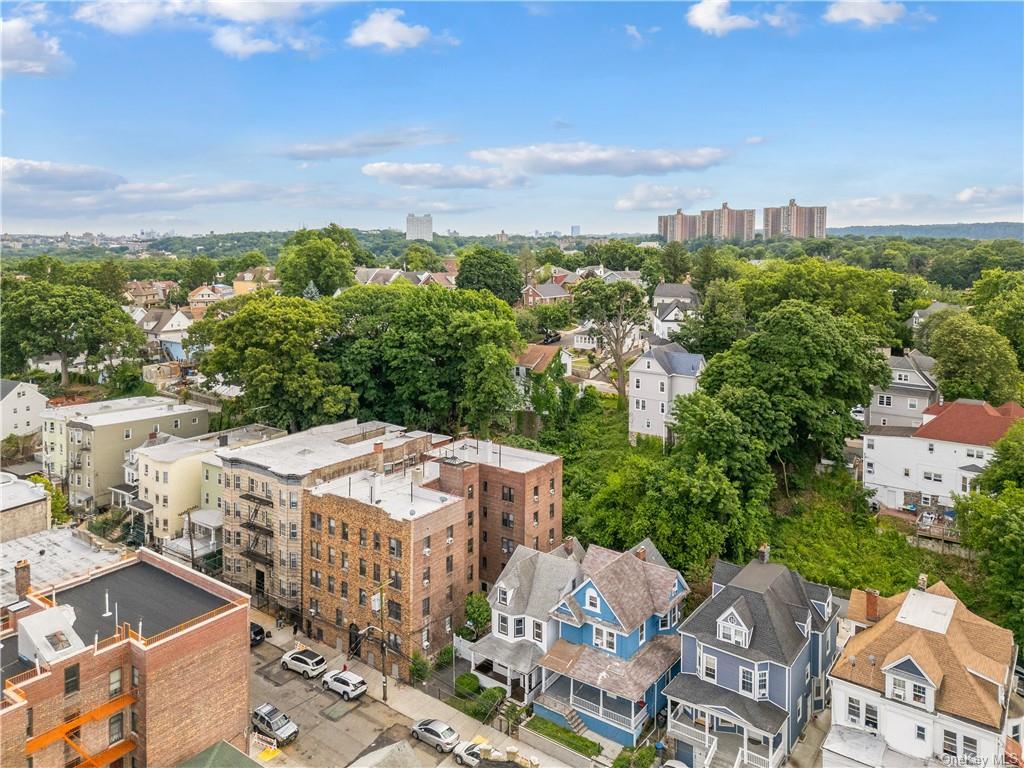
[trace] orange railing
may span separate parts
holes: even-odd
[[[150,645],[178,633],[239,607],[243,601],[236,601],[218,607],[206,613],[152,636],[142,638],[135,632],[129,629],[129,636],[141,641],[146,645]]]
[[[10,677],[5,680],[4,688],[17,688],[21,684],[50,671],[46,665],[41,665],[39,669],[33,668],[26,671]]]

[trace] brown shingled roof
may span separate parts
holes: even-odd
[[[953,613],[945,634],[898,621],[899,611],[909,592],[890,598],[879,597],[879,622],[851,637],[832,669],[831,676],[883,693],[885,689],[884,667],[907,656],[937,684],[936,710],[995,729],[1002,728],[1002,705],[995,682],[1006,685],[1013,657],[1014,642],[1012,633],[970,612],[949,588],[941,581],[928,588],[927,593],[955,600]],[[850,618],[856,620],[855,607],[863,617],[864,593],[857,590],[851,597]],[[868,661],[873,655],[875,664]]]
[[[541,373],[545,371],[555,356],[560,352],[560,347],[556,345],[547,345],[529,344],[526,349],[517,359],[517,364],[526,368],[536,373]]]

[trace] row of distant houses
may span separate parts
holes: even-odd
[[[691,587],[647,539],[624,553],[567,540],[549,553],[518,547],[489,592],[491,633],[458,649],[485,687],[501,687],[517,704],[532,704],[534,714],[576,731],[634,747],[657,715],[667,724],[669,756],[693,768],[731,767],[778,768],[792,752],[810,719],[832,706],[832,726],[825,743],[826,766],[933,766],[943,759],[1019,757],[1024,700],[1014,672],[1018,651],[1011,633],[969,612],[942,581],[929,587],[923,574],[917,588],[886,599],[873,591],[853,590],[847,609],[828,586],[811,582],[785,566],[771,561],[767,544],[746,566],[718,560],[713,571],[710,596],[686,617],[683,608]]]

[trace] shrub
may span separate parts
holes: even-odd
[[[429,676],[430,670],[430,662],[421,655],[418,651],[414,651],[411,658],[410,667],[410,675],[414,682],[422,682]]]
[[[459,674],[455,682],[455,690],[457,694],[469,698],[476,696],[479,692],[481,687],[477,676],[471,672]]]
[[[454,661],[454,646],[450,644],[445,646],[439,651],[435,660],[435,669],[443,669],[449,667]]]
[[[472,628],[467,625],[463,625],[455,630],[455,634],[459,637],[463,639],[472,641],[476,639],[475,633]]]
[[[476,719],[486,722],[494,714],[498,711],[498,706],[505,696],[505,692],[503,688],[499,687],[493,687],[485,690],[479,695],[474,705],[472,714]]]

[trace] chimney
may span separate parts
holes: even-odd
[[[928,575],[925,573],[919,573],[917,581],[917,589],[924,591],[927,590],[928,582]]]
[[[218,442],[219,446],[223,447],[227,446],[228,442],[228,435],[223,434],[218,436]]]
[[[418,465],[413,468],[412,473],[412,481],[415,486],[421,486],[424,481],[424,469],[422,465]]]
[[[879,620],[878,609],[878,601],[879,591],[871,588],[865,590],[865,616],[868,621],[875,622]]]
[[[574,538],[570,536],[564,538],[562,547],[563,546],[564,550],[568,555],[572,555],[574,550]]]
[[[373,451],[376,457],[376,462],[375,471],[378,473],[384,473],[384,458],[383,456],[384,440],[376,440],[373,444]]]
[[[156,438],[158,433],[156,432],[151,432],[149,433],[148,434],[148,439],[152,440]]]
[[[770,555],[770,548],[769,543],[765,542],[761,544],[758,550],[758,561],[763,564],[768,563]]]
[[[646,561],[647,556],[646,547],[641,546],[636,549],[634,553],[636,557],[642,561]]]
[[[30,565],[28,560],[22,559],[17,562],[15,566],[15,582],[16,592],[19,600],[24,600],[28,594],[31,583],[30,572]]]

